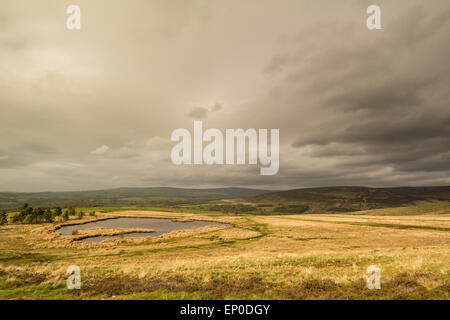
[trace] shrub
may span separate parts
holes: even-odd
[[[6,211],[2,211],[0,214],[0,225],[3,225],[7,223],[8,221],[7,215]]]
[[[14,223],[18,223],[22,221],[22,219],[20,215],[20,213],[15,214],[12,218],[12,222]]]
[[[45,221],[51,223],[53,222],[53,216],[52,212],[48,209],[49,210],[46,210],[43,216],[44,220]]]
[[[214,211],[220,211],[226,213],[246,213],[250,212],[255,211],[256,208],[252,206],[246,205],[237,204],[235,205],[214,205],[209,208],[209,210]]]
[[[55,208],[55,215],[57,216],[61,216],[62,214],[63,213],[61,208],[60,207],[56,207],[58,208]]]
[[[18,210],[19,212],[27,209],[29,206],[27,203],[26,203],[22,204],[22,205],[18,207]]]
[[[348,212],[359,211],[356,209],[341,207],[330,207],[332,208],[327,208],[327,210],[325,211],[332,212]]]
[[[76,212],[74,208],[69,208],[68,210],[68,214],[71,216],[75,216],[76,214]]]
[[[274,209],[274,212],[285,213],[303,213],[309,210],[310,208],[309,206],[305,205],[285,205],[287,206],[282,205],[280,206],[279,206]]]
[[[35,223],[35,219],[34,219],[33,215],[30,214],[28,215],[24,218],[23,223],[27,224],[31,224]]]

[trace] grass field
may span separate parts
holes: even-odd
[[[123,238],[96,243],[71,241],[71,237],[61,237],[54,230],[55,224],[24,225],[10,224],[0,227],[0,299],[245,299],[450,299],[450,204],[444,201],[399,208],[370,210],[340,214],[298,214],[262,216],[258,215],[205,213],[188,213],[133,210],[98,212],[97,217],[132,216],[200,219],[228,222],[232,227],[209,227],[173,232],[154,239],[131,239]],[[72,264],[81,267],[81,290],[68,290],[66,286],[66,268]],[[366,268],[376,264],[381,270],[381,290],[369,290],[366,286]],[[94,217],[84,217],[86,221]]]

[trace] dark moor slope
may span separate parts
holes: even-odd
[[[242,202],[260,204],[264,203],[278,205],[285,205],[302,204],[311,207],[307,212],[328,211],[348,211],[392,207],[410,204],[416,201],[450,201],[450,186],[442,187],[409,187],[387,188],[351,187],[328,187],[297,189],[270,193],[262,195],[253,196],[241,199]]]

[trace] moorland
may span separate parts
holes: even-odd
[[[450,299],[450,204],[447,187],[419,191],[415,189],[375,190],[367,187],[342,188],[306,189],[220,198],[200,199],[196,197],[180,201],[171,200],[170,205],[150,206],[99,206],[73,207],[67,220],[56,217],[52,222],[42,221],[34,223],[13,222],[13,217],[19,213],[16,209],[9,209],[7,223],[0,226],[0,299],[294,299]],[[199,220],[221,222],[226,224],[174,231],[154,237],[128,238],[126,233],[131,230],[99,229],[87,229],[71,235],[62,236],[57,231],[60,226],[68,224],[75,225],[116,217],[149,217],[185,221]],[[66,270],[71,265],[78,265],[81,270],[81,290],[69,290],[66,285]],[[366,285],[366,270],[371,264],[381,268],[381,290],[369,290]],[[119,235],[94,244],[79,240],[100,235]],[[43,212],[54,210],[52,202]],[[63,213],[69,209],[61,203]],[[38,207],[28,198],[30,206]],[[93,213],[80,215],[79,211]]]

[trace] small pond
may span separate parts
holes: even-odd
[[[102,228],[114,228],[135,229],[137,228],[154,230],[155,232],[144,233],[137,232],[125,234],[122,237],[155,237],[172,231],[203,227],[208,226],[223,226],[228,227],[228,224],[208,221],[188,221],[184,222],[178,221],[173,221],[169,219],[153,218],[131,218],[124,217],[122,218],[114,218],[81,224],[64,226],[56,230],[62,235],[72,235],[73,230],[80,230],[99,227]],[[95,242],[99,242],[109,238],[117,238],[120,236],[96,236],[83,239],[80,241]]]

